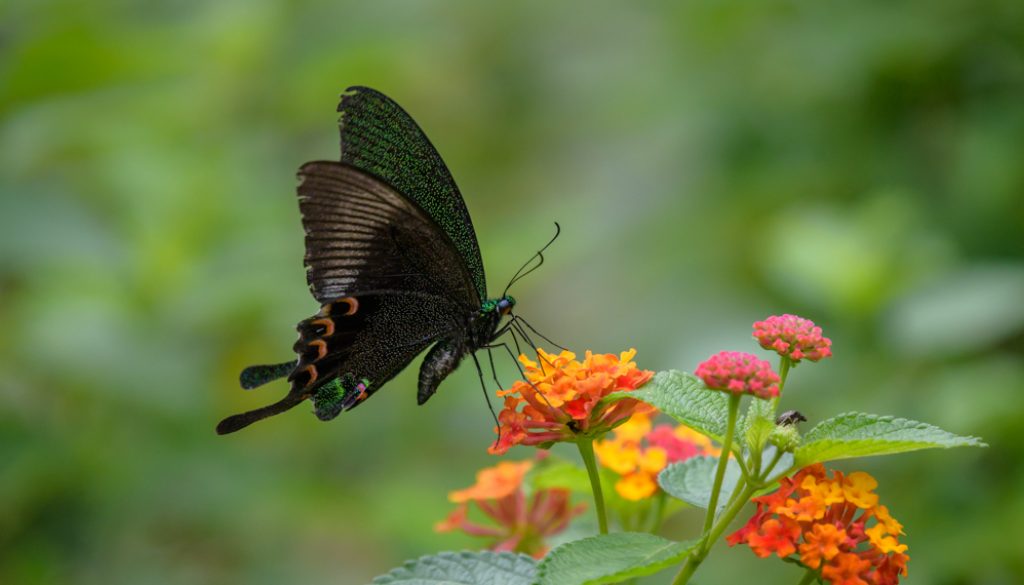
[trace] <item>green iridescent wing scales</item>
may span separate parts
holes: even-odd
[[[487,298],[484,269],[477,240],[467,208],[449,171],[438,153],[417,124],[403,109],[385,95],[366,87],[351,87],[343,94],[338,109],[340,113],[341,161],[379,177],[414,202],[440,226],[464,261],[481,302]]]

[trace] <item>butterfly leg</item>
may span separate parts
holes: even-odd
[[[472,357],[477,370],[482,390],[490,412],[496,426],[500,429],[500,424],[490,399],[486,386],[482,369],[478,359],[475,354],[471,352],[470,354]],[[492,362],[492,369],[493,367],[493,360]]]
[[[493,379],[499,389],[503,389],[504,385],[498,380],[495,365],[491,346],[486,348]]]
[[[489,349],[493,348],[495,349],[500,347],[505,349],[512,359],[518,370],[522,379],[534,389],[534,390],[548,406],[553,408],[546,396],[535,384],[528,379],[519,361],[507,343],[503,342],[495,344],[491,344],[483,347]],[[518,351],[519,349],[519,345],[513,332],[513,340],[516,345]],[[520,355],[523,355],[520,350]]]

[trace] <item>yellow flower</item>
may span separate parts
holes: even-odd
[[[637,501],[650,497],[658,489],[658,485],[650,474],[641,472],[636,472],[623,476],[616,484],[616,490],[619,495],[628,500]]]
[[[633,472],[637,467],[639,456],[637,446],[617,439],[594,442],[595,453],[603,465],[620,475],[625,475]]]
[[[883,523],[879,523],[874,526],[863,531],[868,537],[872,545],[882,552],[887,554],[891,552],[903,553],[908,549],[907,545],[899,543],[895,537],[888,535],[886,527]]]
[[[871,492],[878,487],[878,483],[873,477],[866,473],[862,472],[854,472],[845,478],[842,484],[842,489],[846,500],[863,509],[871,508],[877,505],[878,501],[878,496]]]

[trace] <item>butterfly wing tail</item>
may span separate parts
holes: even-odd
[[[233,433],[261,420],[284,412],[296,406],[309,396],[298,392],[292,392],[279,401],[270,405],[243,413],[230,416],[221,421],[217,426],[216,430],[219,435],[223,435]]]
[[[286,376],[291,373],[296,366],[296,360],[270,365],[256,365],[245,368],[240,375],[240,383],[242,388],[247,390],[256,388],[275,380]]]

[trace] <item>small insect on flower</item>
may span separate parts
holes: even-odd
[[[795,363],[805,359],[815,362],[832,355],[830,339],[822,336],[822,330],[811,321],[794,315],[785,314],[780,316],[773,316],[753,324],[754,336],[762,348],[775,351]]]
[[[583,512],[584,505],[571,506],[569,489],[541,489],[528,496],[523,487],[524,479],[534,464],[530,461],[502,462],[496,466],[483,469],[477,473],[477,483],[468,488],[451,492],[448,499],[458,505],[447,518],[434,526],[437,532],[462,531],[466,534],[491,539],[491,550],[520,552],[540,558],[549,550],[543,539],[563,531],[573,517]],[[480,524],[469,520],[469,505],[470,501],[494,523]]]
[[[874,478],[861,471],[846,475],[834,470],[830,476],[821,464],[803,469],[791,478],[785,479],[777,492],[752,499],[757,503],[756,512],[746,525],[726,539],[730,546],[746,543],[757,556],[764,557],[775,555],[782,559],[798,553],[800,564],[819,573],[822,579],[834,585],[896,585],[900,577],[907,574],[907,546],[898,542],[898,536],[904,534],[902,525],[893,518],[886,507],[878,504],[878,496],[874,493],[877,483]]]
[[[713,446],[710,439],[682,425],[674,427],[665,423],[652,428],[652,419],[658,411],[638,411],[630,419],[613,430],[613,438],[595,441],[594,450],[601,465],[615,472],[620,478],[615,485],[616,492],[626,500],[637,501],[651,497],[658,491],[657,476],[668,464],[680,462],[699,455],[718,455],[720,450]]]
[[[502,454],[516,444],[546,446],[559,441],[574,441],[580,436],[599,437],[640,410],[649,409],[643,402],[627,398],[611,402],[601,401],[611,393],[633,391],[645,384],[652,378],[654,372],[638,369],[633,359],[637,351],[632,349],[618,355],[587,352],[583,361],[577,361],[574,353],[567,351],[555,355],[538,348],[539,361],[535,362],[523,355],[519,358],[525,368],[526,381],[516,381],[510,389],[499,391],[498,395],[504,398],[504,406],[499,415],[498,441],[488,449],[491,453]]]
[[[748,353],[722,351],[699,364],[694,373],[705,382],[708,388],[735,394],[750,394],[759,398],[766,399],[778,396],[780,379],[768,362]]]

